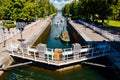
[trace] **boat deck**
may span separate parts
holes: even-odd
[[[39,62],[41,63],[50,64],[56,66],[61,66],[75,63],[87,60],[96,58],[107,55],[108,51],[109,53],[110,47],[107,45],[101,45],[95,48],[88,48],[90,47],[83,48],[79,49],[81,50],[76,50],[76,51],[71,48],[67,49],[64,49],[62,53],[61,52],[62,56],[55,57],[55,53],[54,51],[56,50],[50,49],[46,49],[46,51],[44,52],[40,51],[42,52],[37,52],[39,51],[35,48],[27,48],[26,51],[22,52],[15,49],[11,51],[9,51],[9,55],[14,56],[12,57],[17,57],[30,60],[33,61]]]

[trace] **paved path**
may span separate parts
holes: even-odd
[[[93,23],[91,24],[81,20],[76,20],[76,22],[78,22],[84,25],[88,28],[93,29],[91,30],[95,31],[108,39],[112,41],[120,41],[120,35],[119,28],[107,28],[94,25]]]
[[[72,21],[70,21],[70,23],[78,32],[79,33],[81,34],[82,33],[92,41],[104,41],[102,40],[110,41],[108,39],[102,36],[89,28],[87,28],[83,25],[76,23]],[[90,41],[88,40],[86,39],[86,41]]]
[[[37,23],[35,23],[36,24],[33,23],[29,25],[29,28],[27,28],[22,33],[23,34],[23,37],[25,39],[25,41],[29,41],[30,38],[32,38],[34,34],[41,28],[42,29],[42,27],[44,27],[45,24],[46,24],[47,20],[39,21]],[[13,36],[4,42],[0,44],[0,51],[4,50],[4,48],[5,48],[12,43],[11,42],[14,42],[14,43],[21,43],[17,40],[20,39],[21,37],[20,33],[18,33],[17,35]],[[5,44],[6,47],[3,47],[3,45]],[[30,25],[32,25],[31,27]],[[34,24],[34,25],[33,24]]]

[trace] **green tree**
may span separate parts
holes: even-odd
[[[49,0],[0,0],[0,5],[1,3],[0,8],[0,17],[3,19],[7,19],[11,20],[9,19],[16,20],[26,20],[24,21],[36,20],[38,18],[43,17],[43,14],[49,15],[57,12],[56,8],[52,5],[50,4]]]
[[[76,2],[76,0],[70,4],[66,4],[64,8],[63,6],[62,12],[65,14],[70,14],[68,13],[72,14],[72,17],[76,17],[80,18],[79,17],[88,19],[91,18],[92,15],[92,21],[95,21],[96,15],[98,15],[100,20],[101,18],[103,23],[104,23],[104,19],[106,19],[108,15],[109,16],[113,16],[113,14],[115,18],[114,18],[115,20],[118,15],[119,17],[120,9],[120,0],[77,0]]]

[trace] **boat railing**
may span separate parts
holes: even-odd
[[[50,48],[47,48],[47,51],[51,51],[50,52],[54,50]]]
[[[77,61],[81,61],[97,57],[102,56],[106,54],[107,53],[105,52],[110,50],[109,45],[105,44],[107,45],[102,44],[104,45],[102,45],[101,43],[100,46],[96,47],[92,48],[87,47],[79,49],[80,50],[73,50],[72,48],[68,48],[62,49],[62,55],[61,53],[57,55],[59,56],[55,57],[55,54],[54,49],[48,48],[46,48],[46,51],[39,51],[35,48],[31,48],[31,50],[29,47],[26,49],[29,54],[24,52],[22,49],[23,52],[21,53],[22,54],[18,53],[17,47],[18,49],[18,46],[14,46],[14,48],[12,43],[11,45],[13,46],[9,46],[12,47],[9,49],[12,49],[10,53],[10,55],[24,58],[37,61],[40,62],[42,62],[50,64],[59,65],[63,65],[67,63],[67,64],[70,63]],[[30,52],[34,51],[33,52],[32,54],[28,51],[32,51]],[[104,46],[105,47],[101,47],[101,46],[105,45]]]
[[[72,51],[72,48],[67,48],[63,49],[63,52],[70,51]]]
[[[63,54],[64,56],[68,55],[72,55],[73,54],[72,49],[73,48],[65,48],[67,49],[63,49]]]
[[[89,48],[91,46],[89,45],[84,45],[86,46],[81,46],[81,48]]]

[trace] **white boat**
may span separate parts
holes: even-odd
[[[57,20],[56,25],[60,25],[60,22],[58,21]]]

